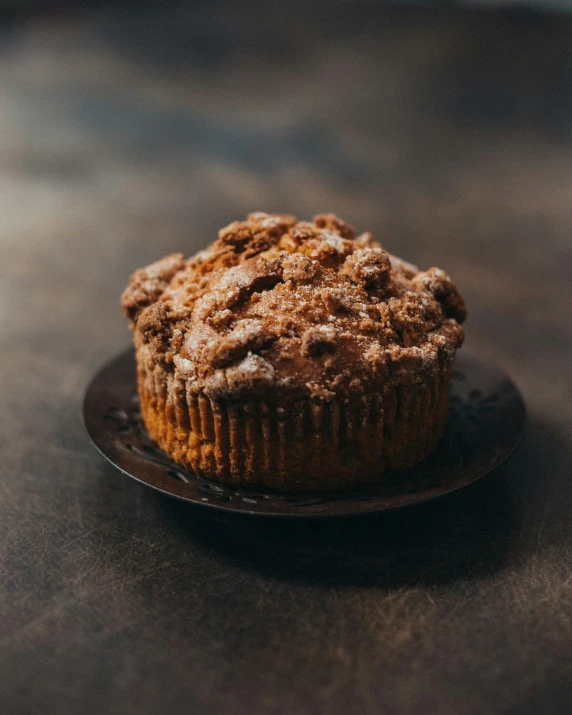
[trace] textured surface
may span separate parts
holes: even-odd
[[[164,382],[172,374],[184,393],[205,394],[210,398],[225,401],[257,397],[280,400],[286,393],[289,398],[324,402],[382,391],[395,384],[412,388],[433,378],[440,366],[449,368],[456,349],[462,346],[464,335],[460,325],[466,317],[465,301],[448,274],[434,266],[425,272],[386,253],[369,232],[356,236],[353,228],[331,213],[316,216],[312,222],[295,221],[294,217],[257,212],[220,230],[219,238],[186,262],[175,253],[134,272],[120,304],[134,329],[138,364],[150,381],[142,386],[153,393],[153,376]]]
[[[16,22],[3,29],[0,44],[0,450],[0,710],[11,715],[57,714],[348,713],[531,714],[568,712],[572,697],[571,396],[572,146],[570,142],[570,20],[490,13],[383,9],[362,2],[349,11],[344,3],[284,3],[280,16],[269,17],[262,2],[238,18],[235,3],[195,10],[189,7],[160,17],[144,9],[133,16],[110,10]],[[334,524],[283,524],[211,519],[122,478],[95,453],[82,429],[79,403],[94,369],[130,343],[116,300],[133,268],[176,250],[189,254],[204,244],[218,227],[254,208],[305,215],[333,208],[353,224],[370,227],[390,251],[421,265],[443,265],[456,278],[471,308],[466,343],[506,368],[526,395],[530,418],[524,442],[502,472],[452,498],[408,513]]]
[[[265,486],[285,492],[306,492],[346,488],[377,481],[390,469],[405,470],[424,460],[433,451],[444,430],[451,370],[455,353],[465,340],[461,324],[466,316],[465,301],[449,276],[437,267],[425,271],[388,254],[368,231],[356,237],[354,229],[332,213],[319,214],[310,221],[298,221],[292,216],[255,212],[220,229],[217,239],[185,262],[181,254],[171,254],[134,272],[120,302],[134,332],[141,413],[150,436],[177,463],[205,477],[240,486]]]

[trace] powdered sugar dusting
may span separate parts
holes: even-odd
[[[424,272],[388,253],[367,232],[356,239],[353,228],[333,214],[322,214],[310,222],[297,222],[294,217],[257,212],[220,230],[218,241],[186,262],[177,253],[135,273],[123,298],[123,307],[136,329],[136,339],[149,346],[148,353],[158,364],[173,363],[176,374],[212,396],[247,396],[271,390],[326,401],[382,389],[387,385],[429,379],[463,342],[464,301],[448,274],[436,267]]]

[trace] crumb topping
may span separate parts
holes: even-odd
[[[423,271],[387,253],[368,232],[355,237],[354,229],[333,214],[320,214],[311,222],[297,222],[294,217],[257,212],[220,230],[217,242],[188,260],[176,253],[134,273],[122,298],[122,307],[149,359],[171,367],[187,378],[193,390],[204,390],[210,397],[237,398],[279,389],[295,396],[309,396],[322,401],[361,393],[410,380],[417,382],[433,375],[443,360],[449,360],[464,339],[461,324],[467,315],[463,298],[449,276],[438,267]]]

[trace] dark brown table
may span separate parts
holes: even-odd
[[[570,365],[572,341],[572,25],[570,17],[512,12],[384,7],[374,3],[237,3],[125,7],[106,3],[68,12],[5,16],[0,39],[0,711],[5,715],[119,715],[389,713],[548,715],[572,712],[572,438]],[[518,452],[489,479],[437,503],[390,515],[319,523],[217,518],[162,497],[119,475],[93,451],[81,423],[81,398],[92,373],[131,340],[117,301],[132,269],[178,249],[190,254],[214,238],[217,228],[255,208],[307,216],[332,209],[361,229],[372,229],[390,250],[422,265],[443,265],[463,287],[469,305],[468,344],[509,371],[522,390],[530,410],[527,431]]]

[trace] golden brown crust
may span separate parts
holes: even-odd
[[[429,454],[442,432],[446,414],[449,377],[454,355],[463,340],[462,322],[466,314],[464,300],[447,274],[434,267],[425,272],[385,252],[368,232],[356,238],[353,229],[331,213],[318,216],[311,222],[297,222],[294,217],[256,213],[221,230],[217,241],[188,261],[176,253],[134,273],[121,302],[134,330],[143,415],[152,437],[177,461],[208,477],[240,484],[262,484],[287,491],[340,488],[377,480],[386,469],[405,469]]]
[[[413,380],[429,379],[463,342],[461,325],[466,313],[463,299],[448,275],[434,267],[424,273],[386,253],[367,233],[355,239],[353,229],[332,214],[319,215],[313,222],[296,222],[294,217],[253,213],[245,221],[233,223],[220,231],[217,242],[187,262],[177,253],[135,273],[122,299],[123,309],[144,342],[153,345],[157,361],[174,365],[199,391],[205,390],[214,398],[244,398],[251,386],[258,395],[262,389],[287,391],[292,397],[322,399],[345,398]]]

